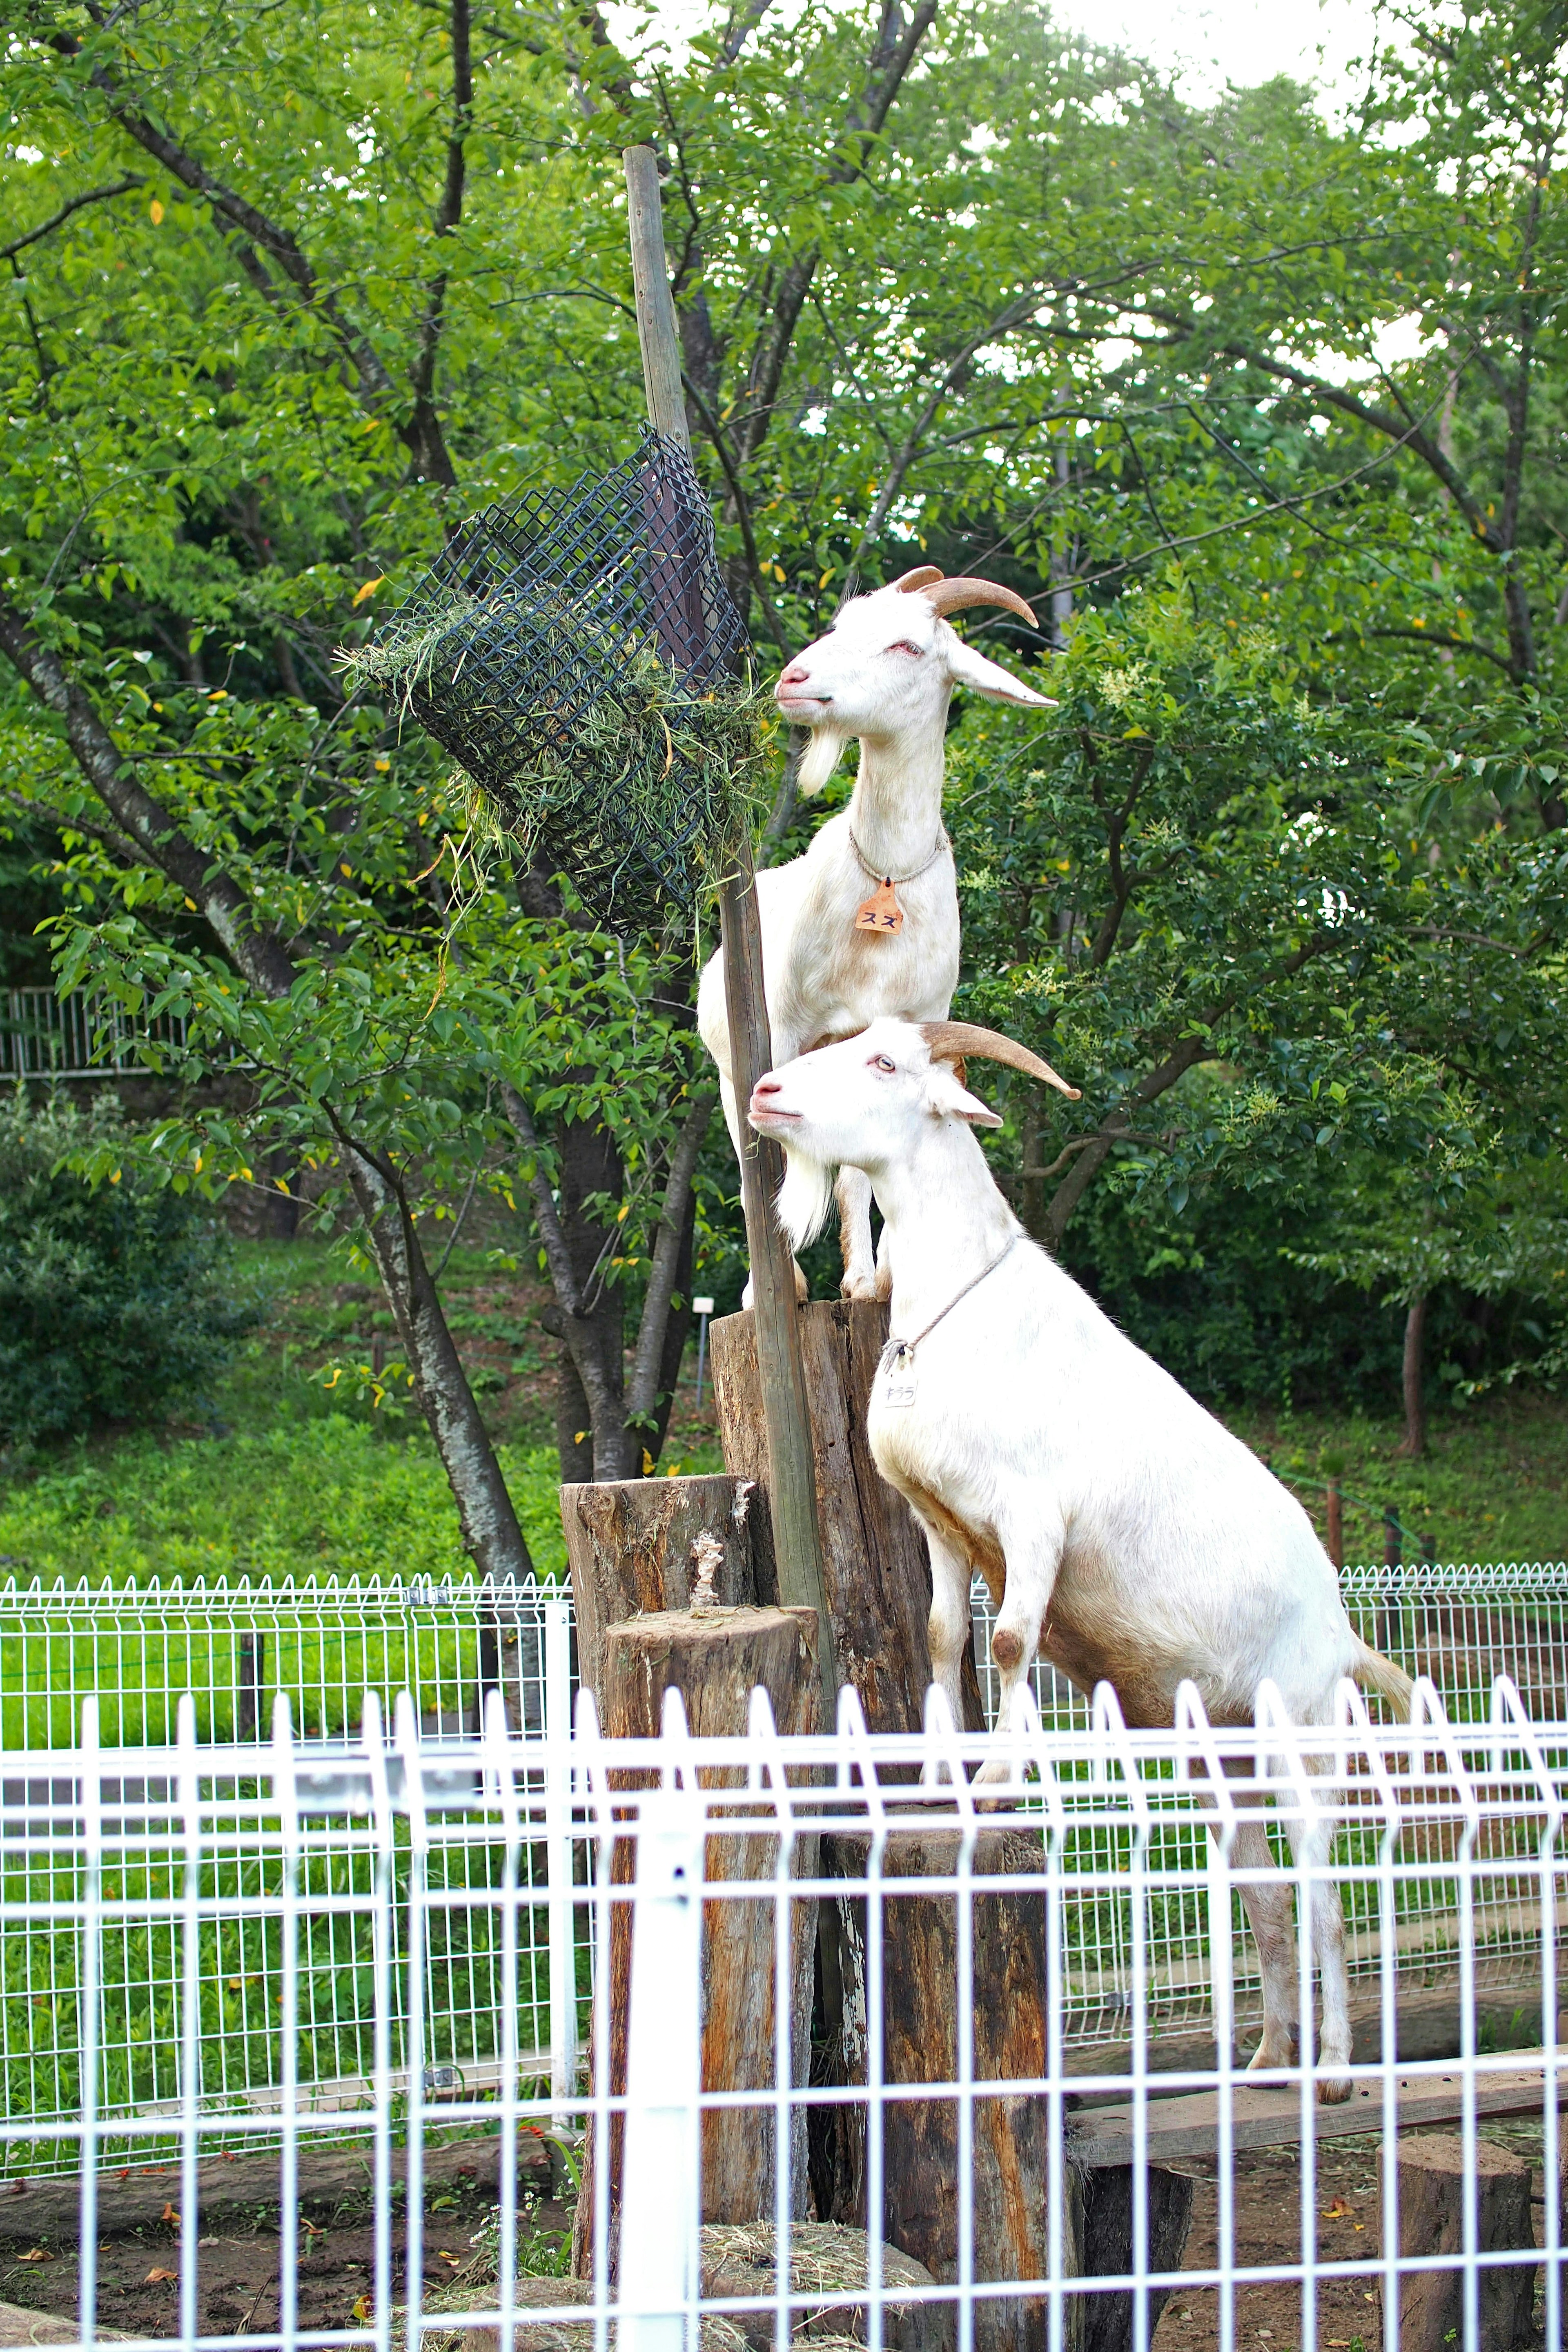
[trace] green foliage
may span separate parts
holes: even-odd
[[[131,1160],[132,1141],[114,1104],[100,1097],[89,1114],[59,1097],[38,1106],[18,1087],[0,1108],[0,1440],[25,1445],[84,1431],[99,1421],[131,1422],[160,1417],[174,1402],[200,1397],[229,1359],[238,1337],[258,1320],[258,1307],[235,1286],[232,1260],[195,1203],[136,1180]],[[91,1185],[69,1164],[88,1156],[102,1163],[105,1181]]]

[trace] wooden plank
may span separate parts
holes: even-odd
[[[1218,2153],[1219,2093],[1207,2091],[1149,2102],[1144,2152],[1151,2164]],[[1270,2088],[1238,2087],[1232,2095],[1232,2141],[1237,2150],[1295,2144],[1302,2138],[1300,2090],[1289,2085]],[[1068,2147],[1074,2163],[1089,2168],[1134,2161],[1133,2105],[1126,2101],[1073,2116]],[[1476,2076],[1474,2111],[1479,2117],[1498,2118],[1541,2114],[1546,2076],[1568,2073],[1568,2053],[1536,2066]],[[1396,2076],[1396,2129],[1455,2123],[1464,2114],[1463,2077],[1457,2070],[1452,2074]],[[1313,2130],[1319,2140],[1383,2131],[1384,2096],[1382,2082],[1358,2082],[1348,2103],[1315,2106]]]

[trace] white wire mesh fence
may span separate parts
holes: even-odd
[[[166,1011],[154,1018],[132,1017],[111,1000],[79,990],[61,996],[50,988],[10,989],[0,997],[0,1076],[80,1078],[119,1075],[143,1076],[159,1066],[160,1054],[178,1063],[185,1053],[188,1024],[184,1016]]]
[[[363,1738],[367,1689],[384,1726],[406,1692],[427,1745],[477,1737],[488,1692],[497,1692],[513,1734],[559,1739],[571,1721],[574,1685],[570,1596],[563,1586],[374,1581],[150,1587],[0,1587],[0,1790],[6,1829],[0,1853],[0,2132],[69,2124],[81,2111],[80,1939],[49,1924],[26,1840],[12,1840],[10,1824],[69,1816],[70,1779],[51,1758],[74,1746],[86,1700],[96,1698],[102,1746],[121,1751],[116,1801],[154,1803],[174,1786],[168,1752],[181,1693],[189,1693],[196,1738],[261,1762],[278,1696],[285,1696],[297,1733],[331,1751]],[[1414,1671],[1430,1667],[1456,1721],[1486,1714],[1495,1675],[1507,1673],[1539,1721],[1566,1717],[1568,1571],[1541,1568],[1347,1570],[1346,1597],[1363,1633]],[[317,2113],[346,2116],[367,2095],[371,1862],[360,1830],[327,1821],[305,1850],[307,1918],[298,1961],[296,2079]],[[448,2092],[493,2081],[505,2023],[494,1899],[499,1850],[459,1813],[434,1856],[440,1902],[424,1913],[416,1968],[401,1949],[395,1975],[403,2018],[417,1978],[426,2041]],[[204,2113],[276,2116],[284,2083],[281,1864],[237,1849],[233,1916],[202,1944],[197,2060]],[[114,1923],[98,1953],[102,2120],[160,2120],[181,2094],[180,2051],[165,2028],[176,1993],[176,1960],[163,1906],[184,1866],[181,1848],[153,1837],[116,1883]],[[516,1916],[515,2037],[542,2077],[570,2084],[583,2041],[594,1961],[571,1891],[585,1858],[559,1803],[520,1864],[527,1896]],[[1352,1982],[1368,1990],[1381,1980],[1388,1933],[1402,1988],[1440,2000],[1458,1980],[1462,1925],[1447,1825],[1409,1828],[1393,1926],[1353,1875],[1343,1885]],[[1160,1829],[1172,1871],[1188,1874],[1146,1920],[1141,1996],[1153,2030],[1168,2039],[1207,2020],[1211,1965],[1200,1826],[1189,1816]],[[1086,1885],[1064,1900],[1061,2030],[1068,2048],[1085,2048],[1125,2032],[1135,1990],[1126,1912]],[[1468,1917],[1477,1984],[1500,1995],[1487,2011],[1495,2034],[1531,1995],[1535,1926],[1530,1884],[1498,1869]],[[1089,1727],[1089,1702],[1042,1666],[1035,1675],[1043,1723],[1056,1732]],[[1239,2016],[1256,2014],[1262,1987],[1251,1943],[1237,1942],[1231,1991]],[[36,2134],[21,2160],[36,2171],[69,2159],[63,2142]],[[989,1699],[989,1601],[976,1591],[976,1658]]]
[[[1387,2344],[1490,2343],[1561,2340],[1560,2054],[1556,2032],[1568,1726],[1533,1727],[1506,1679],[1481,1719],[1451,1723],[1427,1684],[1411,1727],[1375,1725],[1347,1689],[1336,1726],[1295,1729],[1264,1705],[1257,1729],[1212,1729],[1191,1704],[1173,1731],[1128,1733],[1105,1702],[1087,1726],[963,1735],[933,1705],[921,1736],[868,1736],[848,1695],[835,1735],[781,1741],[758,1699],[746,1738],[691,1740],[675,1705],[658,1741],[602,1741],[586,1705],[574,1737],[515,1738],[497,1694],[480,1742],[424,1740],[407,1699],[389,1745],[371,1693],[353,1747],[293,1740],[285,1710],[263,1748],[202,1746],[187,1706],[175,1751],[104,1751],[88,1731],[47,1809],[5,1802],[5,1927],[76,1946],[82,2111],[35,2132],[81,2168],[79,2326],[96,2325],[99,2204],[112,2165],[174,2151],[178,2333],[188,2345],[367,2343],[384,2352],[546,2319],[568,2345],[727,2352],[804,2336],[956,2352],[1146,2347],[1172,2293],[1222,2352],[1252,2339],[1249,2296],[1285,2294],[1295,2315],[1285,2340],[1316,2346],[1349,2294]],[[1356,1895],[1381,1938],[1376,2001],[1333,2105],[1320,2104],[1310,1957],[1294,1969],[1297,2050],[1265,2075],[1237,2071],[1238,1896],[1273,1873],[1241,1862],[1237,1833],[1266,1797],[1296,1845],[1284,1874],[1304,1919],[1315,1887]],[[522,2040],[530,1853],[564,1828],[579,1856],[569,1899],[597,1954],[591,2064],[582,2087],[548,2083]],[[275,2152],[280,2294],[277,2325],[232,2335],[208,2324],[202,2160],[237,2133]],[[342,2326],[302,2330],[291,2295],[300,2252],[299,2199],[317,2149],[348,2123],[363,2151],[377,2212],[374,2275]],[[271,2113],[214,2112],[201,2078],[210,1951],[238,1952],[260,1890],[273,1923],[265,1999],[279,2010],[283,2064]],[[179,2068],[170,2111],[110,2115],[111,2011],[98,1958],[129,1915],[162,1939],[164,2033]],[[432,2295],[419,2243],[431,2142],[455,2128],[500,2142],[493,2273]],[[439,2007],[419,1966],[434,1920],[485,1912],[501,2032],[486,2080],[437,2083]],[[1455,2046],[1435,2058],[1402,2055],[1404,1890],[1426,1885],[1439,1848],[1456,1927]],[[524,2133],[586,2128],[575,2280],[532,2277],[518,2251],[517,2157]],[[313,1921],[323,1908],[363,1937],[353,2015],[365,2105],[347,2119],[311,2100]],[[1123,2035],[1075,2054],[1068,2039],[1078,1917],[1116,1915],[1131,1993]],[[1531,2047],[1490,2052],[1479,2029],[1479,1958],[1503,1899],[1528,1915]],[[1205,1936],[1205,2033],[1159,2071],[1157,1968],[1172,1911]],[[800,2000],[826,1906],[858,1970],[837,2075],[807,2063],[817,2021]],[[1449,2142],[1447,2239],[1428,2242],[1411,2188],[1415,2128]],[[713,1952],[742,1938],[750,2072],[722,2058]],[[1376,2185],[1359,2236],[1341,2228],[1324,2184],[1335,2148],[1352,2139]],[[1242,2186],[1262,2151],[1274,2155],[1268,2194],[1290,2224],[1262,2241]],[[735,2148],[765,2149],[766,2198],[734,2210]],[[449,1856],[493,1855],[488,1884],[453,1894]],[[837,2150],[838,2228],[822,2225],[824,2148]],[[327,1894],[311,1873],[325,1853],[358,1866]],[[968,1773],[1002,1753],[1008,1779],[976,1792]],[[1184,2249],[1183,2207],[1198,2196],[1204,2225]],[[1426,2336],[1432,2281],[1451,2299]],[[1303,1832],[1335,1832],[1328,1861]]]

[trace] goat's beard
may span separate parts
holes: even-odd
[[[822,1232],[834,1197],[834,1168],[795,1149],[785,1148],[785,1174],[775,1201],[776,1216],[796,1254],[807,1246]]]
[[[837,764],[846,739],[841,732],[830,725],[822,724],[813,729],[810,741],[802,758],[796,777],[797,790],[805,796],[815,796],[823,790]]]

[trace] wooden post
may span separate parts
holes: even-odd
[[[1458,2265],[1465,2243],[1464,2208],[1468,2182],[1459,2134],[1431,2134],[1402,2139],[1398,2158],[1399,2252],[1405,2256],[1454,2255],[1456,2268],[1405,2275],[1400,2283],[1399,2333],[1400,2352],[1439,2352],[1465,2341],[1463,2272]],[[1480,2139],[1474,2148],[1479,2252],[1535,2247],[1531,2209],[1531,2166],[1524,2158]],[[1531,2324],[1537,2264],[1485,2267],[1479,2273],[1479,2336],[1471,2352],[1516,2352],[1533,2338]]]
[[[1046,2063],[1044,1905],[1040,1898],[984,1892],[987,1875],[1043,1870],[1040,1842],[1011,1832],[982,1836],[973,1860],[973,2021],[957,2017],[957,1914],[954,1897],[920,1892],[912,1882],[952,1873],[955,1840],[940,1832],[894,1836],[888,1848],[882,1900],[884,1965],[880,1989],[865,1984],[866,1898],[840,1897],[836,1948],[823,1937],[818,2083],[864,2084],[866,2001],[881,1998],[888,2082],[952,2081],[959,2033],[972,2034],[975,2084],[1043,2074]],[[854,1685],[872,1730],[918,1729],[929,1680],[929,1565],[924,1538],[902,1498],[879,1476],[866,1434],[866,1404],[888,1328],[885,1306],[818,1304],[799,1316],[822,1511],[825,1596],[842,1679]],[[865,2213],[864,2108],[852,2104],[814,2109],[812,2166],[819,2217],[879,2231],[946,2283],[956,2277],[958,2143],[955,2101],[889,2102],[884,2115],[885,2212]],[[1045,2103],[983,2093],[975,2101],[973,2168],[974,2277],[981,2282],[1044,2277],[1048,2268]],[[715,1398],[728,1466],[756,1475],[763,1454],[763,1415],[752,1318],[738,1315],[715,1325],[711,1336]],[[974,2313],[975,2352],[1021,2352],[1041,2341],[1043,2305],[1024,2296],[984,2299]],[[868,1866],[866,1841],[825,1838],[824,1874],[861,1879]],[[965,1675],[965,1724],[984,1722],[972,1662]],[[765,1591],[769,1562],[763,1529],[755,1550],[759,1588]]]
[[[824,1609],[809,1423],[795,1323],[793,1255],[772,1213],[772,1201],[782,1177],[782,1154],[744,1127],[744,1109],[756,1081],[772,1065],[773,1054],[764,992],[761,934],[750,842],[742,836],[731,873],[721,886],[721,944],[733,1082],[742,1118],[742,1178],[770,1461],[768,1486],[776,1553],[778,1597],[785,1605]],[[649,419],[655,429],[689,453],[677,324],[668,275],[656,155],[650,147],[635,145],[624,151],[636,305]],[[834,1644],[824,1638],[817,1645],[826,1721],[832,1722],[836,1695]]]
[[[797,1325],[810,1399],[810,1423],[820,1509],[825,1596],[841,1679],[855,1687],[870,1729],[918,1731],[931,1675],[927,1631],[931,1589],[926,1541],[909,1507],[876,1469],[866,1431],[867,1402],[889,1326],[886,1305],[823,1302],[798,1311]],[[710,1335],[715,1403],[727,1468],[767,1486],[767,1444],[754,1318],[738,1314],[714,1323]],[[757,1512],[753,1541],[758,1599],[775,1596],[773,1538],[768,1512]],[[970,1661],[965,1667],[965,1725],[977,1730],[984,1723],[978,1682]]]
[[[605,1638],[610,1627],[645,1612],[683,1609],[689,1603],[698,1547],[717,1548],[710,1588],[715,1603],[749,1604],[759,1597],[752,1549],[758,1519],[750,1507],[755,1489],[749,1480],[723,1475],[564,1485],[561,1490],[561,1509],[572,1578],[577,1628],[579,1681],[601,1699]]]
[[[700,1738],[744,1734],[753,1686],[766,1689],[782,1735],[806,1734],[818,1726],[820,1682],[814,1655],[819,1621],[814,1612],[742,1607],[655,1612],[605,1629],[600,1707],[605,1731],[612,1738],[658,1738],[666,1690],[680,1691],[691,1729]],[[730,1896],[705,1904],[703,1927],[703,2084],[706,2090],[757,2090],[757,2108],[726,2108],[704,2116],[702,2143],[703,2213],[705,2221],[753,2223],[774,2211],[774,1904]],[[794,1905],[788,1985],[793,2080],[801,2086],[808,2080],[815,1900]],[[709,1836],[705,1874],[715,1883],[773,1880],[778,1842],[771,1830],[735,1830]],[[631,1915],[618,1904],[612,1916],[609,2084],[615,2095],[624,2092]],[[574,2269],[580,2279],[592,2271],[595,2133],[589,2130],[574,2235]],[[791,2116],[790,2177],[796,2219],[808,2211],[805,2109],[795,2106]],[[816,1840],[796,1846],[794,1874],[816,1875]],[[629,1840],[616,1849],[615,1880],[629,1884],[634,1871]],[[705,1786],[741,1785],[744,1774],[727,1769],[704,1774]],[[618,2179],[619,2126],[611,2135],[611,2180]],[[752,1811],[740,1795],[732,1817],[743,1822]]]

